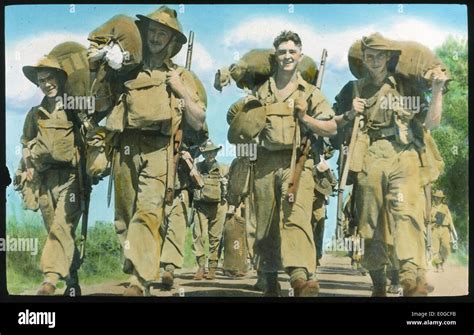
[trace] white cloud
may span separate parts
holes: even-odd
[[[5,63],[6,73],[6,98],[9,104],[18,107],[23,107],[28,102],[32,100],[40,101],[42,95],[37,87],[24,76],[21,68],[26,65],[33,65],[43,56],[49,53],[57,44],[68,41],[74,41],[82,44],[88,46],[87,36],[83,35],[64,33],[46,32],[37,36],[25,38],[16,42],[11,46],[6,47]]]
[[[193,71],[200,75],[212,73],[216,70],[215,61],[211,55],[202,44],[198,42],[194,42],[193,49],[192,60],[192,64],[191,66]],[[184,45],[180,52],[175,56],[174,60],[176,63],[184,66],[186,59],[187,49],[187,45]]]
[[[278,17],[259,17],[242,23],[229,31],[225,32],[224,46],[232,52],[244,53],[253,48],[271,47],[273,40],[278,33],[284,30],[292,30],[299,34],[303,43],[303,52],[319,62],[323,47],[328,50],[328,67],[341,68],[347,67],[347,53],[352,43],[363,36],[378,31],[390,39],[418,41],[431,48],[439,46],[449,34],[466,38],[466,33],[452,29],[441,24],[411,17],[397,18],[392,19],[387,18],[371,24],[363,26],[349,27],[344,23],[344,29],[338,30],[331,29],[331,31],[319,30],[303,22],[298,22]]]

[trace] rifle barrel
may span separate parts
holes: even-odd
[[[188,39],[188,47],[187,52],[186,63],[185,68],[189,71],[191,68],[192,54],[194,39],[194,32],[192,31],[190,31]]]

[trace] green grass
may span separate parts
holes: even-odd
[[[469,262],[469,258],[468,247],[466,244],[460,244],[458,249],[455,253],[451,253],[450,257],[449,258],[455,263],[459,265],[467,267]]]
[[[96,222],[96,224],[89,228],[87,244],[86,245],[86,257],[79,271],[79,276],[82,284],[91,284],[104,282],[110,280],[120,280],[129,277],[122,272],[123,257],[120,245],[112,224],[103,222]],[[17,222],[15,217],[11,217],[8,221],[7,228],[7,232],[8,236],[13,237],[38,238],[38,255],[32,255],[27,252],[7,252],[7,287],[10,294],[18,294],[27,290],[35,289],[39,286],[43,279],[42,273],[40,269],[40,262],[41,254],[47,235],[40,217],[33,216],[34,219],[27,221],[22,220],[21,224]]]
[[[7,222],[7,235],[11,237],[38,238],[38,253],[34,256],[27,252],[7,252],[7,287],[10,294],[21,294],[22,292],[35,290],[41,284],[43,277],[40,267],[41,254],[47,235],[40,215],[36,213],[25,214],[20,220],[14,216],[10,216]],[[79,271],[80,282],[85,285],[96,284],[114,280],[125,280],[130,276],[122,272],[123,254],[112,223],[98,221],[89,228],[86,246],[86,257]],[[197,265],[192,249],[192,230],[188,227],[186,235],[186,242],[183,269],[192,269]],[[80,236],[80,223],[76,235]],[[208,241],[206,241],[206,250],[208,250]],[[58,287],[64,285],[60,283]]]

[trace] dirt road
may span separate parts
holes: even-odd
[[[252,271],[242,278],[232,278],[224,276],[219,270],[217,280],[211,281],[205,280],[197,281],[193,280],[193,269],[188,269],[176,274],[175,285],[172,290],[164,290],[160,283],[155,285],[151,291],[151,296],[198,297],[210,297],[214,296],[225,297],[260,297],[261,293],[253,289],[256,279],[256,273]],[[368,275],[363,276],[359,272],[352,269],[350,265],[350,259],[346,257],[337,257],[329,255],[324,255],[317,276],[321,286],[320,296],[327,297],[368,297],[371,293],[371,281]],[[444,272],[435,273],[431,268],[428,273],[428,281],[434,285],[435,289],[430,296],[459,296],[468,294],[468,268],[453,264],[446,264]],[[84,286],[82,290],[83,295],[105,296],[121,296],[127,283],[113,282],[100,284]],[[281,272],[279,279],[282,289],[282,296],[290,296],[288,276]],[[397,294],[389,294],[389,296],[396,298]],[[35,294],[32,292],[24,292],[28,294]]]

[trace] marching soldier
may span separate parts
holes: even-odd
[[[444,193],[440,190],[438,190],[432,195],[433,201],[433,205],[431,213],[431,220],[432,224],[431,227],[432,231],[431,235],[432,241],[432,258],[433,256],[432,264],[436,267],[436,271],[444,271],[443,266],[444,262],[446,261],[450,254],[451,249],[450,245],[451,239],[451,234],[456,237],[455,229],[449,208],[443,201],[445,197]]]
[[[171,206],[166,206],[164,221],[161,228],[162,247],[161,256],[161,266],[164,270],[161,280],[163,284],[166,288],[172,288],[174,281],[174,275],[175,269],[179,269],[183,266],[186,234],[188,224],[189,192],[189,178],[184,171],[184,163],[180,161],[178,167],[178,174],[177,183],[175,186],[175,195]]]
[[[205,116],[205,101],[198,95],[197,81],[189,71],[173,63],[172,57],[176,55],[187,40],[183,33],[175,10],[162,6],[147,16],[139,15],[136,22],[140,30],[144,47],[143,63],[137,70],[130,74],[130,80],[124,82],[124,92],[109,116],[107,122],[114,120],[124,120],[122,125],[115,125],[115,129],[124,129],[115,136],[114,174],[115,194],[115,226],[123,246],[126,261],[123,271],[133,275],[129,286],[123,294],[127,296],[141,296],[147,293],[150,284],[159,280],[161,245],[159,230],[164,218],[165,194],[174,195],[176,151],[174,144],[180,141],[177,136],[182,128],[184,138],[190,132],[200,131],[203,127]]]
[[[80,195],[84,190],[80,184],[80,153],[83,149],[83,142],[79,132],[80,124],[71,111],[64,109],[61,101],[55,98],[62,96],[67,78],[67,74],[60,66],[55,58],[51,56],[46,56],[35,66],[23,66],[23,72],[28,79],[40,88],[45,96],[40,105],[33,107],[28,113],[25,120],[21,140],[23,147],[23,163],[26,169],[24,173],[27,181],[36,181],[39,185],[39,206],[48,234],[41,258],[41,269],[44,276],[44,280],[37,292],[38,295],[53,295],[59,280],[65,280],[67,285],[66,294],[75,291],[74,295],[80,295],[80,290],[77,272],[80,265],[79,258],[79,253],[75,243],[75,231],[81,215]]]
[[[285,31],[274,39],[277,71],[256,90],[255,94],[260,106],[256,110],[261,120],[255,119],[255,125],[263,125],[258,140],[257,161],[255,167],[254,198],[257,227],[254,247],[258,258],[258,268],[265,276],[266,282],[264,295],[269,296],[280,296],[280,287],[278,281],[278,271],[283,267],[289,276],[294,296],[315,296],[319,291],[319,284],[310,277],[316,266],[316,252],[311,221],[311,217],[314,189],[314,182],[312,173],[313,163],[312,158],[304,160],[297,149],[304,135],[316,133],[321,136],[333,136],[336,131],[336,125],[332,118],[334,113],[322,94],[314,86],[303,80],[296,70],[297,65],[302,56],[301,49],[302,45],[300,37],[295,32]],[[289,194],[289,182],[300,185],[297,194]],[[299,179],[295,179],[297,173],[296,166],[299,166]]]
[[[432,80],[432,104],[417,114],[395,104],[382,105],[391,97],[398,98],[405,96],[423,98],[422,92],[407,83],[404,78],[394,73],[392,67],[396,57],[400,55],[400,50],[379,34],[375,33],[367,37],[363,37],[361,43],[363,65],[367,73],[361,79],[347,83],[336,98],[336,121],[340,129],[352,123],[356,116],[362,115],[362,122],[354,148],[354,159],[349,166],[353,172],[357,172],[355,186],[355,199],[358,212],[358,231],[365,240],[365,251],[363,261],[371,276],[373,283],[373,296],[386,296],[385,264],[389,264],[386,245],[388,234],[393,233],[395,253],[398,257],[400,269],[400,282],[405,296],[427,295],[427,284],[424,278],[425,256],[424,225],[423,218],[424,200],[420,175],[420,158],[417,145],[423,142],[426,129],[431,129],[439,124],[441,115],[442,89],[447,78],[445,73],[434,68]]]
[[[205,160],[197,164],[197,170],[203,176],[204,186],[201,190],[195,190],[193,199],[195,208],[195,213],[193,233],[193,248],[198,266],[198,269],[194,276],[194,280],[202,280],[206,273],[205,268],[206,264],[205,247],[205,241],[207,236],[209,241],[209,253],[208,266],[209,270],[205,278],[211,281],[215,279],[218,263],[218,251],[223,229],[227,207],[226,199],[227,193],[227,182],[226,177],[227,173],[217,161],[216,158],[218,152],[222,147],[218,147],[210,140],[208,140],[199,148]]]
[[[327,208],[328,198],[333,192],[337,184],[337,181],[333,171],[330,168],[326,160],[331,157],[327,156],[317,164],[316,164],[313,172],[315,184],[312,217],[312,224],[314,232],[314,237],[316,248],[316,258],[317,266],[320,266],[320,261],[323,255],[323,245],[324,239],[325,221],[327,218]]]
[[[202,183],[202,179],[195,168],[193,159],[190,153],[197,150],[190,150],[193,143],[189,142],[185,145],[189,151],[183,149],[180,153],[180,159],[178,163],[178,167],[173,202],[171,205],[167,205],[165,211],[165,218],[160,230],[162,241],[161,266],[164,271],[162,277],[162,283],[166,289],[172,289],[174,282],[174,271],[183,267],[187,227],[191,224],[188,224],[190,203],[190,191],[197,186],[196,183]],[[199,133],[200,138],[207,137],[207,130]]]

